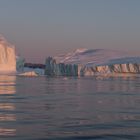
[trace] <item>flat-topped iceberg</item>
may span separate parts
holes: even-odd
[[[89,49],[91,50],[85,49],[77,49],[76,51],[68,53],[69,54],[57,56],[53,58],[50,57],[46,59],[46,63],[45,74],[51,76],[90,76],[104,74],[111,74],[130,73],[136,73],[134,74],[140,73],[140,57],[128,57],[127,54],[126,54],[122,52],[110,50],[96,49]]]

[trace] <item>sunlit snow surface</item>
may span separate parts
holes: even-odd
[[[78,49],[72,52],[68,53],[65,55],[60,55],[53,58],[56,59],[57,63],[75,64],[80,64],[88,66],[93,66],[103,65],[116,64],[133,63],[140,63],[140,57],[128,57],[127,53],[119,51],[100,49],[89,49],[81,48],[83,49]]]
[[[76,64],[80,64],[87,65],[91,64],[92,65],[101,65],[113,63],[113,64],[116,63],[124,63],[130,61],[128,60],[133,61],[139,61],[140,59],[140,58],[129,58],[127,54],[124,52],[105,49],[89,49],[81,48],[83,49],[78,49],[72,52],[68,53],[65,55],[59,55],[53,58],[56,59],[58,63]]]
[[[15,72],[16,72],[16,61],[15,48],[14,46],[7,42],[5,38],[0,35],[0,73]]]

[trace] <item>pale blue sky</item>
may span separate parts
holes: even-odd
[[[131,51],[134,55],[140,55],[140,0],[0,0],[0,33],[5,36],[6,39],[16,45],[18,54],[19,54],[27,59],[27,61],[38,62],[44,62],[45,58],[50,55],[53,56],[62,53],[71,51],[77,48],[99,48],[121,50]]]

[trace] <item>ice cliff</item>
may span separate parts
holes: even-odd
[[[15,72],[16,70],[16,58],[15,51],[15,47],[7,42],[1,35],[0,38],[0,72]]]
[[[109,50],[95,49],[91,50],[85,49],[79,49],[75,51],[67,54],[66,55],[62,55],[55,57],[54,58],[50,57],[46,59],[46,63],[45,74],[51,76],[90,76],[102,74],[108,74],[127,73],[140,73],[140,57],[128,57],[125,53],[117,51]]]
[[[23,69],[24,65],[24,59],[20,58],[21,57],[16,56],[15,48],[16,47],[7,42],[5,38],[1,35],[0,36],[0,73],[15,72],[18,70],[19,70]]]
[[[73,64],[69,64],[59,63],[57,64],[55,59],[51,58],[53,57],[48,57],[46,60],[45,75],[52,76],[78,76],[78,65]]]

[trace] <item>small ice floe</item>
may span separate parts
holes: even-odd
[[[26,72],[18,74],[20,76],[27,76],[31,77],[38,76],[38,74],[34,71],[29,71],[31,72]]]

